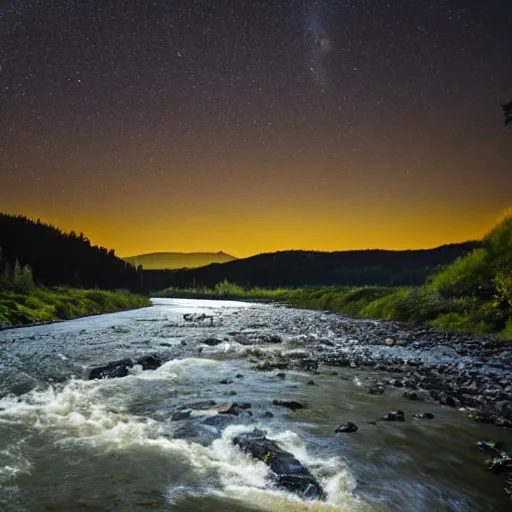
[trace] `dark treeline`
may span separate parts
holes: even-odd
[[[286,251],[259,255],[222,264],[214,264],[196,269],[183,269],[171,271],[144,270],[145,285],[152,290],[159,290],[169,287],[211,287],[224,280],[246,287],[261,287],[268,288],[314,286],[360,286],[369,285],[392,286],[407,286],[424,284],[430,274],[459,257],[468,253],[479,246],[480,242],[468,242],[464,243],[447,245],[427,250],[390,251],[386,250],[366,250],[333,252],[301,251]]]
[[[125,289],[136,292],[144,291],[142,269],[138,269],[115,256],[114,250],[108,250],[103,247],[91,246],[90,241],[81,233],[65,233],[50,225],[21,216],[15,216],[0,213],[0,247],[1,251],[0,272],[4,275],[12,274],[15,268],[29,266],[36,284],[47,286],[67,285],[77,288],[99,288],[108,290]]]

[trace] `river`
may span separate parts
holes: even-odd
[[[512,503],[503,490],[505,477],[487,472],[484,455],[475,448],[477,440],[500,440],[510,445],[510,430],[473,422],[454,408],[403,399],[403,389],[389,387],[383,395],[368,395],[367,385],[371,380],[388,379],[391,375],[363,369],[321,366],[315,375],[296,370],[260,372],[253,363],[264,352],[296,353],[307,349],[311,340],[325,339],[330,345],[354,342],[336,331],[338,323],[360,322],[339,316],[266,304],[219,301],[156,299],[150,308],[0,332],[0,510],[5,512],[80,511],[186,511],[317,510],[426,512],[431,511],[511,511]],[[269,437],[294,454],[316,477],[327,493],[327,502],[305,501],[270,486],[268,466],[250,459],[232,444],[233,437],[258,425]],[[143,371],[138,365],[124,378],[91,381],[84,379],[91,367],[125,357],[134,357],[157,352],[165,362],[158,369]],[[201,409],[231,401],[251,403],[248,413],[223,418],[222,424],[204,422],[200,415],[172,422],[173,413],[184,408]],[[405,411],[407,421],[368,423],[397,408]],[[308,406],[295,412],[272,404],[273,399],[293,399]],[[356,433],[334,434],[337,425],[350,420],[360,427]],[[428,411],[436,416],[431,420],[416,420],[411,414]],[[213,347],[202,342],[212,337],[221,340]]]

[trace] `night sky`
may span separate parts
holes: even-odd
[[[83,231],[94,243],[114,248],[120,256],[156,251],[226,251],[238,256],[284,249],[422,248],[480,237],[512,202],[512,128],[504,126],[500,105],[512,99],[512,2],[508,0],[382,0],[0,0],[0,211],[38,217],[67,230]]]

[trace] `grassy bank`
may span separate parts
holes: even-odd
[[[432,276],[424,286],[409,288],[364,287],[354,288],[279,289],[275,290],[257,289],[246,289],[224,281],[212,288],[167,289],[155,295],[163,297],[207,298],[285,301],[298,307],[331,310],[358,317],[395,320],[428,325],[442,329],[484,334],[495,333],[506,339],[512,339],[512,216],[507,216],[484,237],[482,247],[461,258]]]
[[[0,290],[0,323],[11,325],[27,324],[71,319],[79,317],[132,309],[151,305],[149,299],[146,297],[125,292],[112,292],[100,290],[89,290],[60,288],[50,289],[37,287],[32,289],[27,293],[19,293],[9,290]]]

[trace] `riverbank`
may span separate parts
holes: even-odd
[[[326,310],[347,314],[353,317],[400,321],[416,325],[424,325],[448,331],[467,332],[478,335],[493,334],[503,339],[512,339],[512,216],[507,216],[484,237],[479,248],[434,273],[422,287],[385,287],[375,286],[353,287],[316,287],[293,289],[269,289],[244,287],[224,280],[213,288],[199,287],[182,289],[171,288],[155,293],[155,297],[200,298],[231,300],[264,300],[287,303],[300,308]]]
[[[268,290],[259,288],[245,289],[232,283],[222,282],[213,289],[205,288],[170,288],[154,294],[154,297],[221,300],[235,300],[276,303],[285,303],[298,308],[329,311],[340,313],[356,318],[399,321],[414,325],[422,325],[452,332],[460,332],[481,335],[491,334],[505,340],[512,339],[512,322],[506,310],[496,307],[495,299],[480,302],[472,298],[452,298],[444,297],[430,286],[403,288],[375,287],[328,287],[304,289],[282,289]]]
[[[150,306],[151,302],[148,297],[137,295],[127,292],[113,292],[102,290],[88,290],[65,288],[35,288],[28,293],[22,294],[6,290],[0,290],[0,329],[26,325],[46,323],[127,310]]]

